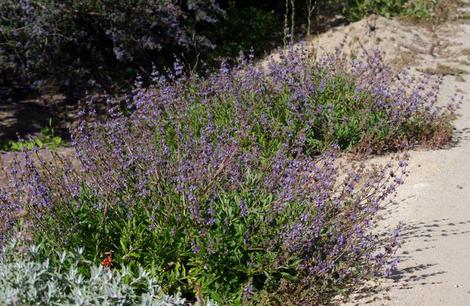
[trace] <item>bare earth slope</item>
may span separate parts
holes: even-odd
[[[407,182],[399,191],[399,204],[393,207],[387,222],[392,223],[404,221],[403,242],[400,252],[401,261],[398,272],[392,281],[387,284],[390,290],[387,295],[390,300],[376,299],[373,304],[396,305],[470,305],[470,76],[465,71],[470,71],[468,51],[470,50],[470,24],[460,23],[437,33],[439,38],[446,42],[444,48],[435,57],[426,55],[420,63],[424,67],[435,68],[438,63],[463,70],[456,76],[445,76],[442,96],[447,97],[457,90],[465,96],[460,113],[461,117],[455,122],[457,144],[449,150],[411,152],[411,174]],[[361,305],[366,300],[360,300]]]

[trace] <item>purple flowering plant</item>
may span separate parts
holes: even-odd
[[[397,150],[420,144],[442,145],[449,142],[452,131],[451,122],[455,115],[456,103],[451,103],[445,107],[436,105],[441,79],[424,76],[420,78],[412,75],[408,69],[396,73],[383,61],[382,53],[378,50],[371,55],[363,54],[361,58],[349,60],[339,51],[316,61],[311,59],[307,51],[298,46],[282,53],[279,61],[272,60],[265,65],[254,63],[251,56],[247,59],[241,56],[238,67],[231,69],[223,64],[218,72],[204,79],[196,75],[184,76],[179,63],[175,63],[175,73],[169,77],[156,76],[154,86],[150,88],[137,88],[131,105],[135,106],[137,116],[145,117],[157,111],[179,113],[182,121],[181,133],[185,135],[200,134],[204,125],[210,122],[211,129],[242,132],[241,139],[246,146],[253,141],[260,145],[263,155],[275,152],[285,143],[311,156],[317,155],[332,145],[338,145],[342,150],[383,152]]]
[[[18,223],[18,211],[33,233],[34,239],[56,250],[83,248],[86,259],[97,262],[112,251],[114,268],[127,267],[136,272],[140,266],[154,274],[168,294],[180,290],[189,301],[209,298],[221,304],[313,304],[326,303],[339,294],[345,294],[374,275],[388,273],[396,262],[393,258],[397,245],[398,230],[383,234],[377,227],[378,210],[389,202],[407,174],[406,156],[383,165],[369,166],[359,161],[348,161],[340,152],[346,150],[382,152],[434,140],[439,144],[449,139],[449,128],[456,107],[440,108],[436,105],[439,82],[415,80],[405,72],[396,74],[384,64],[379,51],[361,59],[348,60],[339,52],[313,62],[303,50],[293,48],[283,54],[280,59],[263,66],[243,57],[235,69],[223,64],[219,71],[207,77],[184,74],[181,64],[177,62],[172,73],[165,75],[155,74],[153,86],[144,87],[139,82],[126,104],[111,101],[106,119],[93,116],[93,106],[83,110],[81,122],[72,135],[79,167],[56,156],[51,163],[33,152],[25,153],[24,166],[11,169],[11,189],[0,192],[0,205],[10,209],[1,215],[5,231]]]

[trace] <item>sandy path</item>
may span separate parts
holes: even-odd
[[[391,280],[386,280],[378,294],[373,295],[369,293],[355,299],[355,304],[362,305],[370,303],[374,305],[470,305],[470,76],[463,71],[459,76],[445,76],[441,93],[442,101],[457,91],[465,96],[460,113],[461,117],[455,122],[457,144],[450,149],[433,151],[411,151],[410,175],[405,185],[399,188],[397,203],[387,211],[385,223],[391,225],[403,222],[402,243],[399,253],[400,259],[398,270]],[[460,19],[438,31],[436,39],[444,43],[440,52],[434,55],[421,55],[419,60],[415,65],[422,68],[435,68],[438,63],[470,72],[470,23]],[[460,11],[465,14],[470,14],[470,1]]]

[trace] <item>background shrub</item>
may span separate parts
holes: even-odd
[[[120,79],[133,78],[138,70],[151,68],[153,63],[160,65],[175,53],[186,52],[190,50],[212,48],[212,43],[197,30],[204,24],[213,24],[217,16],[222,12],[215,2],[210,0],[200,0],[178,1],[168,0],[84,1],[74,1],[27,0],[15,1],[6,0],[0,3],[0,71],[5,78],[19,78],[33,85],[57,85],[66,93],[72,96],[99,85],[108,87]]]
[[[16,88],[24,86],[28,89],[37,89],[41,92],[56,91],[66,94],[69,99],[74,100],[88,91],[103,90],[114,92],[125,92],[138,73],[146,78],[155,67],[160,69],[173,62],[175,54],[184,57],[187,63],[194,64],[202,57],[206,63],[213,64],[220,57],[236,57],[240,51],[254,47],[260,56],[266,50],[274,47],[282,30],[278,20],[282,14],[279,10],[280,5],[267,2],[253,3],[241,0],[236,1],[192,0],[179,1],[171,0],[77,1],[23,0],[19,1],[5,0],[0,3],[0,85]]]

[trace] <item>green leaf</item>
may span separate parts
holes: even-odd
[[[34,142],[36,146],[40,147],[38,148],[43,148],[44,144],[39,138],[36,138]]]

